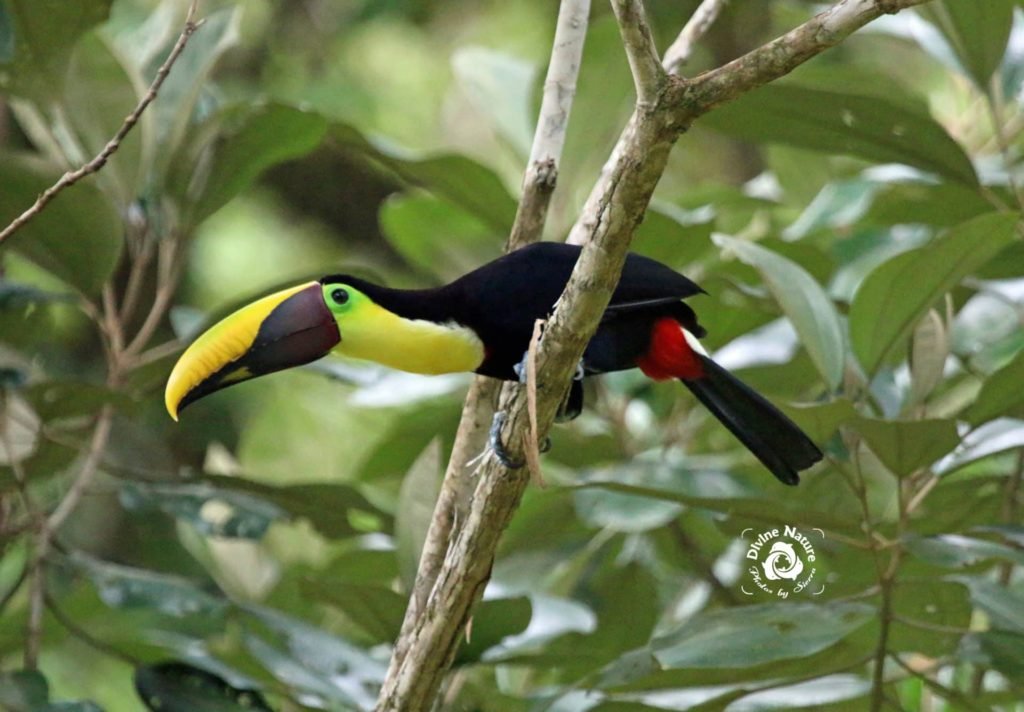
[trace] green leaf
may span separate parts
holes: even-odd
[[[969,76],[982,92],[987,92],[991,76],[1001,64],[1013,24],[1014,0],[939,0],[920,8],[916,11],[940,30]]]
[[[398,147],[381,140],[369,139],[353,126],[339,123],[332,127],[330,134],[339,144],[363,154],[368,158],[390,170],[409,183],[426,189],[446,199],[477,217],[501,234],[507,234],[514,221],[517,205],[499,177],[489,168],[465,156],[456,154],[426,155]]]
[[[391,245],[409,262],[424,272],[447,282],[500,255],[505,236],[495,231],[480,219],[447,201],[427,193],[414,192],[394,195],[387,199],[381,207],[379,219],[382,229]],[[438,240],[437,235],[444,235],[446,239]]]
[[[199,147],[191,147],[188,165],[196,168],[187,185],[180,188],[192,199],[190,222],[195,225],[217,210],[254,182],[261,173],[278,163],[307,154],[319,145],[327,130],[327,122],[321,115],[278,103],[252,105],[248,104],[232,106],[208,120],[208,125],[216,128],[215,132],[195,130],[204,139]]]
[[[711,237],[719,247],[734,252],[743,262],[757,268],[773,295],[791,321],[809,355],[827,384],[834,390],[841,381],[844,364],[843,331],[835,307],[822,288],[807,271],[793,261],[751,242],[716,234]]]
[[[968,220],[923,247],[900,254],[884,263],[869,274],[857,290],[850,311],[850,335],[853,349],[866,373],[873,374],[898,341],[907,335],[913,326],[939,298],[984,264],[1012,241],[1018,216],[994,213]]]
[[[267,669],[277,679],[300,692],[308,692],[357,709],[372,709],[387,665],[355,645],[322,629],[272,609],[250,605],[244,609],[273,633],[280,645],[269,643],[260,636],[251,633],[245,637],[246,647]]]
[[[908,475],[923,467],[927,467],[954,449],[960,442],[955,421],[935,419],[909,421],[899,420],[883,420],[858,417],[855,426],[873,452],[891,472],[900,477]]]
[[[959,653],[960,658],[973,663],[998,670],[1019,688],[1024,684],[1024,635],[1016,633],[994,630],[981,633],[973,633],[965,637]]]
[[[113,0],[77,0],[71,3],[60,0],[7,0],[0,16],[0,89],[45,103],[57,97],[64,86],[68,61],[79,38],[91,28],[107,19]]]
[[[412,590],[423,547],[432,518],[435,504],[441,488],[442,469],[440,440],[434,438],[422,452],[406,474],[400,489],[396,516],[395,535],[400,572],[406,591]]]
[[[85,36],[75,49],[68,70],[68,81],[63,94],[63,120],[74,135],[84,154],[89,157],[98,155],[121,127],[126,116],[138,103],[138,95],[129,75],[100,33],[94,32]],[[144,123],[122,140],[117,152],[111,156],[104,167],[94,178],[116,202],[122,212],[143,192],[148,165],[143,162]]]
[[[400,630],[407,602],[405,597],[391,589],[380,585],[361,584],[333,578],[324,578],[313,581],[305,581],[301,583],[301,590],[311,600],[327,604],[343,613],[354,626],[366,633],[372,643],[386,643],[394,640]]]
[[[39,671],[17,670],[8,672],[0,672],[0,707],[11,712],[29,712],[41,708],[47,704],[49,697],[49,687],[46,679]]]
[[[711,246],[710,239],[715,223],[713,215],[710,211],[701,209],[689,211],[670,204],[654,203],[648,209],[641,224],[636,231],[632,247],[636,252],[677,268],[687,268],[705,254]]]
[[[128,609],[139,608],[155,610],[167,615],[178,618],[199,615],[221,616],[228,607],[227,600],[201,589],[194,583],[184,578],[106,562],[76,553],[66,560],[84,572],[92,581],[101,599],[109,607]]]
[[[534,130],[534,112],[532,102],[532,94],[537,72],[535,65],[508,54],[483,47],[466,47],[456,51],[452,57],[452,67],[456,77],[476,109],[489,119],[498,133],[504,138],[524,157],[530,154]]]
[[[148,709],[154,712],[244,712],[252,710],[272,711],[259,691],[234,687],[218,675],[182,662],[165,662],[136,668],[134,681],[137,693]]]
[[[785,602],[732,608],[703,614],[687,622],[676,631],[654,641],[655,656],[664,667],[679,668],[749,667],[783,659],[805,657],[831,646],[868,622],[876,613],[873,607],[858,603],[841,603],[822,605],[807,603]]]
[[[272,522],[283,517],[285,513],[280,507],[252,495],[233,491],[219,490],[208,484],[150,484],[138,482],[125,482],[119,492],[120,502],[126,510],[143,514],[158,511],[189,522],[200,534],[224,538],[261,539]]]
[[[40,213],[11,237],[5,247],[9,246],[68,284],[91,296],[97,294],[118,263],[122,246],[122,222],[116,211],[104,194],[92,182],[84,181],[64,190]],[[39,195],[59,178],[59,174],[35,161],[18,156],[0,155],[0,224],[6,225],[31,206]]]
[[[239,37],[238,27],[241,15],[241,7],[227,7],[209,13],[204,18],[203,24],[195,31],[185,51],[181,54],[160,90],[160,94],[147,113],[152,115],[155,127],[156,143],[159,147],[161,159],[157,172],[163,174],[195,120],[200,97],[206,88],[206,79],[223,53],[236,44]],[[148,83],[156,71],[157,67],[149,67],[144,80]]]
[[[857,417],[857,413],[851,401],[845,398],[838,398],[827,403],[805,404],[781,404],[781,408],[815,443],[825,443],[834,435],[840,426],[845,424]]]
[[[356,525],[366,522],[376,522],[380,528],[389,528],[392,518],[371,504],[356,488],[341,484],[269,485],[246,478],[211,475],[204,475],[202,480],[213,485],[217,491],[249,493],[266,502],[271,502],[287,512],[294,518],[305,518],[321,534],[330,538],[343,538],[365,533],[365,529]]]
[[[1024,349],[1012,361],[994,373],[987,377],[976,399],[963,415],[972,425],[978,425],[1001,416],[1008,415],[1015,417],[1024,417],[1024,388],[1020,388],[1024,382]]]
[[[921,224],[939,227],[949,227],[991,211],[992,204],[977,191],[969,187],[956,183],[899,182],[877,187],[872,204],[865,217],[867,222],[887,226],[902,224]]]
[[[956,534],[945,534],[929,537],[909,537],[905,542],[908,550],[916,556],[932,564],[952,568],[963,568],[994,558],[1024,565],[1024,551],[1003,544]]]
[[[5,5],[0,2],[0,65],[5,65],[11,63],[15,55],[16,42],[13,21]]]
[[[482,660],[487,650],[499,644],[507,637],[522,633],[530,624],[533,608],[529,597],[523,596],[518,597],[490,599],[483,601],[474,609],[468,639],[457,651],[455,664],[463,665]]]
[[[942,380],[946,362],[950,350],[949,335],[944,321],[935,309],[931,309],[923,317],[914,330],[910,354],[911,385],[905,406],[905,410],[925,401]]]
[[[803,87],[790,84],[771,84],[717,108],[702,119],[702,124],[733,136],[757,142],[775,142],[832,154],[841,153],[881,163],[895,162],[910,165],[972,187],[979,183],[970,159],[958,143],[926,113],[882,98]]]
[[[797,502],[790,504],[774,500],[769,508],[763,498],[738,496],[724,496],[719,498],[704,496],[696,496],[679,491],[627,484],[617,481],[599,479],[576,484],[573,489],[601,488],[609,491],[682,503],[694,507],[727,514],[731,520],[746,520],[779,524],[792,524],[796,522],[809,527],[820,527],[827,530],[856,535],[859,529],[858,523],[838,512],[819,511]]]
[[[999,584],[993,581],[972,577],[963,576],[956,579],[968,587],[973,603],[987,614],[992,627],[1024,635],[1024,593],[1018,585],[1013,587]]]

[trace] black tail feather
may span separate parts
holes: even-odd
[[[795,423],[770,402],[709,358],[702,356],[704,375],[701,379],[682,380],[689,390],[783,483],[794,486],[799,483],[799,471],[807,468],[823,458],[821,451]]]

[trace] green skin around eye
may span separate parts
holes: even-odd
[[[356,300],[364,297],[360,293],[350,287],[339,284],[325,284],[322,288],[325,303],[333,314],[340,314],[351,309]],[[332,296],[335,291],[340,289],[343,290],[348,294],[348,300],[339,305]]]

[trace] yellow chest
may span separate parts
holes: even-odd
[[[484,360],[484,345],[472,329],[454,323],[440,324],[428,321],[403,318],[371,302],[357,314],[340,321],[341,341],[334,352],[350,357],[373,361],[392,368],[408,372],[432,375],[447,373],[474,371]]]

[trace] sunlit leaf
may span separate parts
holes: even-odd
[[[505,236],[497,232],[479,219],[445,200],[426,193],[408,193],[391,196],[381,207],[380,224],[391,245],[407,260],[426,274],[431,274],[446,282],[451,280],[500,255]],[[444,240],[437,239],[437,235],[445,235]]]
[[[823,379],[834,390],[842,378],[844,360],[843,333],[835,307],[820,285],[801,267],[793,261],[753,243],[721,235],[714,235],[713,239],[718,246],[734,253],[744,262],[754,267],[759,271],[773,295],[791,321]]]
[[[959,0],[939,0],[916,9],[920,14],[940,30],[969,76],[982,91],[987,91],[989,80],[1002,61],[1013,24],[1014,0],[986,0],[982,2]]]
[[[101,599],[109,606],[115,608],[140,608],[151,609],[178,618],[197,615],[222,615],[228,605],[227,600],[204,590],[192,582],[181,577],[106,562],[79,554],[75,554],[67,560],[83,571],[92,581]]]
[[[482,220],[493,229],[506,234],[512,225],[516,210],[516,203],[497,175],[487,167],[459,154],[424,155],[396,147],[381,140],[375,141],[367,138],[355,127],[344,124],[335,124],[330,131],[331,137],[341,145],[353,149],[387,168],[409,183],[429,190],[457,205]]]
[[[954,534],[945,534],[931,537],[910,537],[906,542],[907,549],[916,556],[936,565],[952,568],[961,568],[974,565],[992,558],[1024,564],[1024,552],[1013,547],[1000,543]]]
[[[851,401],[845,398],[838,398],[825,403],[805,404],[782,404],[781,408],[816,443],[823,443],[828,441],[836,432],[840,426],[847,423],[858,416]]]
[[[977,186],[978,180],[970,160],[959,145],[940,124],[925,113],[882,98],[810,88],[788,84],[773,84],[742,96],[706,115],[701,123],[742,139],[781,143],[828,153],[841,153],[879,162],[904,163],[970,186]]]
[[[208,484],[149,484],[125,482],[119,492],[121,503],[127,510],[142,513],[157,511],[188,521],[200,534],[226,538],[261,539],[272,522],[284,516],[285,512],[276,505],[251,495],[238,492],[218,490]]]
[[[391,518],[372,504],[355,488],[342,484],[307,484],[274,486],[255,481],[248,478],[204,475],[202,480],[213,485],[216,490],[250,494],[261,500],[280,507],[294,518],[305,518],[324,536],[335,538],[347,537],[366,532],[356,525],[375,521],[382,529],[390,524]]]
[[[1024,635],[1024,593],[1019,586],[1005,585],[979,578],[962,576],[958,578],[970,591],[972,601],[989,616],[992,627]]]
[[[259,691],[234,687],[221,677],[183,662],[166,662],[136,668],[134,681],[137,693],[148,708],[154,712],[244,712],[249,710],[270,711],[271,709]]]
[[[482,47],[466,47],[455,52],[452,57],[452,67],[459,82],[477,110],[490,121],[496,130],[524,157],[529,154],[533,138],[534,114],[532,103],[532,93],[537,71],[533,64],[505,53]]]
[[[781,603],[736,607],[703,614],[684,624],[676,631],[654,641],[655,658],[664,666],[686,668],[745,667],[782,659],[807,656],[825,649],[868,622],[875,612],[871,606],[858,603],[843,603],[820,605],[808,603],[785,602]]]
[[[180,189],[191,201],[190,220],[194,225],[214,212],[252,183],[263,171],[281,162],[307,154],[319,144],[326,132],[327,122],[321,115],[282,104],[233,105],[208,121],[214,132],[197,129],[197,134],[206,139],[200,146],[192,147],[186,164],[194,170]]]
[[[960,443],[955,421],[934,419],[922,420],[883,420],[859,417],[854,426],[871,449],[888,469],[898,476],[906,476],[935,462],[953,450]]]
[[[164,168],[171,163],[176,151],[189,131],[189,127],[196,119],[197,104],[206,87],[205,80],[224,52],[237,43],[239,36],[238,27],[241,15],[241,7],[226,7],[205,14],[203,23],[192,36],[185,52],[181,54],[160,90],[160,94],[150,110],[155,127],[156,142],[160,148],[159,167]],[[150,81],[149,72],[155,73],[157,67],[148,67],[146,82]]]
[[[913,325],[940,297],[994,256],[1012,240],[1018,216],[993,213],[975,218],[959,225],[925,246],[896,256],[875,269],[859,286],[850,311],[850,334],[853,350],[865,371],[872,375],[895,344],[909,332]]]
[[[950,349],[948,332],[944,321],[935,309],[928,311],[914,329],[910,352],[911,386],[907,399],[907,408],[925,401],[942,379],[946,362]]]
[[[1010,363],[986,378],[976,399],[963,415],[973,424],[977,425],[1001,416],[1024,416],[1024,390],[1021,386],[1024,382],[1024,351],[1020,351]]]

